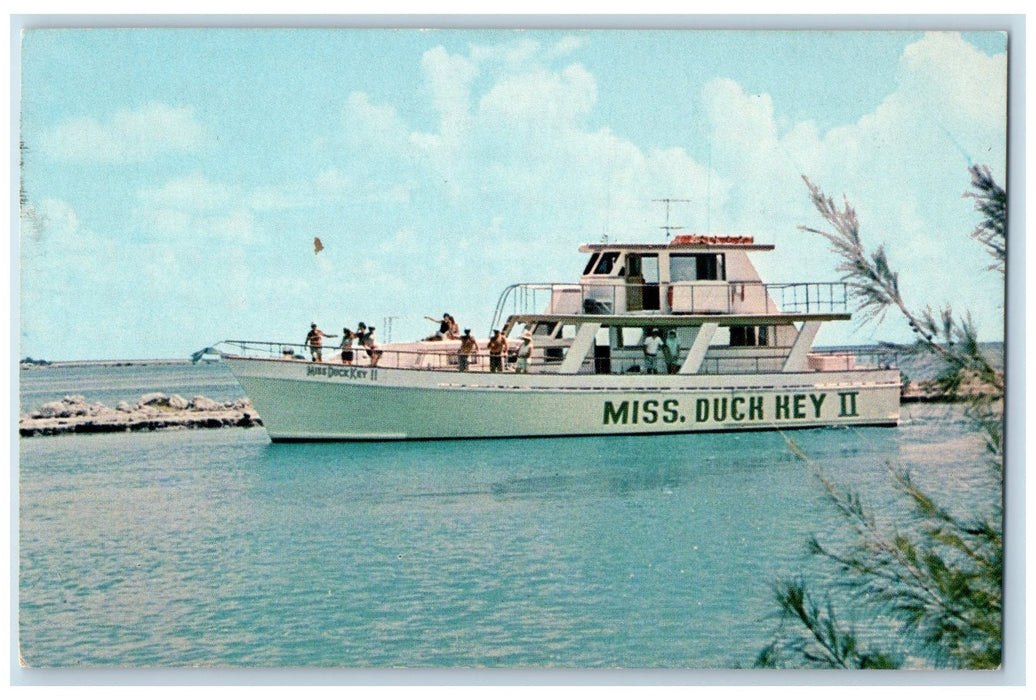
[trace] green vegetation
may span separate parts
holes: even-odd
[[[843,260],[839,267],[865,319],[879,318],[892,309],[906,318],[916,341],[902,350],[938,358],[942,368],[935,382],[944,393],[965,399],[965,414],[984,438],[988,454],[987,465],[998,490],[986,513],[964,517],[954,513],[913,481],[908,471],[889,465],[890,478],[905,507],[905,518],[897,523],[877,518],[859,495],[839,487],[816,465],[812,465],[828,500],[839,512],[847,544],[828,548],[815,537],[809,540],[810,551],[836,570],[839,591],[854,619],[867,619],[888,633],[864,635],[836,613],[835,590],[818,597],[804,579],[777,581],[774,590],[781,620],[772,640],[758,655],[757,667],[873,669],[923,665],[938,668],[989,669],[1000,667],[1002,650],[1003,494],[1003,417],[1004,373],[981,351],[970,315],[955,316],[952,309],[912,311],[901,297],[897,273],[891,269],[882,245],[869,254],[861,241],[855,211],[846,201],[841,209],[807,179],[812,202],[833,230],[802,229],[823,236]],[[971,234],[994,260],[989,269],[1005,275],[1006,237],[1006,194],[985,167],[972,166],[970,193],[983,220]],[[811,460],[789,439],[792,450],[807,463]]]

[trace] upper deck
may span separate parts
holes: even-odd
[[[845,283],[763,283],[748,253],[773,251],[774,245],[755,244],[753,238],[742,236],[693,236],[678,236],[668,244],[617,244],[609,243],[584,244],[579,250],[590,255],[578,283],[536,283],[513,285],[500,296],[492,327],[500,327],[506,315],[525,314],[617,316],[632,316],[649,322],[650,318],[683,315],[691,323],[698,316],[756,316],[777,317],[784,322],[802,321],[815,314],[836,314],[839,321],[847,318],[848,296]]]

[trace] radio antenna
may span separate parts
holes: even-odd
[[[391,342],[392,334],[392,330],[393,320],[400,318],[397,316],[385,316],[384,319],[383,325],[385,332],[385,343]]]
[[[689,202],[692,200],[682,199],[662,198],[664,199],[656,199],[652,201],[665,203],[666,220],[666,225],[659,227],[666,231],[666,240],[668,241],[672,231],[685,228],[681,226],[674,226],[670,225],[670,209],[672,203],[684,203]]]

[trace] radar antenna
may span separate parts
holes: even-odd
[[[680,199],[665,198],[661,199],[656,199],[652,201],[665,203],[666,220],[665,225],[660,227],[666,232],[666,240],[669,240],[671,232],[675,230],[680,230],[685,227],[679,226],[674,226],[670,225],[670,209],[672,203],[686,203],[692,201],[687,199]]]

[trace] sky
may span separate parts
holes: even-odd
[[[585,262],[578,245],[597,241],[664,242],[662,197],[690,200],[672,205],[670,220],[686,232],[749,235],[777,250],[755,254],[756,264],[766,282],[836,281],[838,261],[820,238],[798,227],[823,227],[801,176],[856,207],[866,245],[884,244],[909,306],[970,310],[983,340],[1003,338],[1003,283],[978,243],[967,237],[980,219],[965,193],[970,163],[988,165],[999,183],[1005,183],[1007,143],[1007,37],[997,32],[300,29],[35,29],[22,34],[21,55],[22,210],[12,263],[18,278],[19,356],[51,360],[181,358],[225,338],[302,343],[311,321],[332,334],[363,321],[378,328],[380,340],[412,340],[436,329],[425,317],[450,313],[481,336],[488,330],[499,293],[517,282],[575,282]],[[825,324],[816,342],[824,345],[910,340],[905,322],[891,314],[882,322]]]

